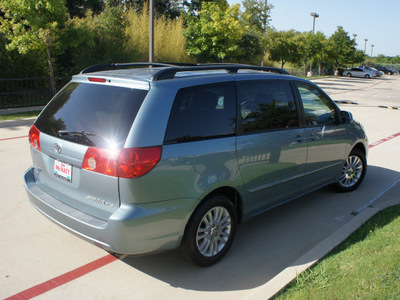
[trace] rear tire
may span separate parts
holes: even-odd
[[[366,173],[367,168],[367,164],[365,156],[363,152],[358,149],[353,149],[347,158],[344,164],[341,175],[337,183],[336,182],[336,187],[339,192],[349,192],[354,190],[360,185],[364,178]]]
[[[351,73],[347,73],[347,77],[352,77],[352,74]]]
[[[187,225],[180,247],[180,252],[185,258],[199,266],[204,267],[210,266],[218,262],[225,256],[233,242],[236,233],[237,225],[237,218],[235,208],[229,198],[223,195],[215,195],[205,200],[194,212]]]

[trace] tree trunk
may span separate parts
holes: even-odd
[[[53,97],[57,92],[55,82],[53,66],[51,54],[49,46],[47,46],[46,49],[47,54],[48,58],[49,69],[50,73],[50,79],[51,97]]]

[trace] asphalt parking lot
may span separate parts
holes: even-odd
[[[27,199],[23,184],[23,173],[31,164],[27,136],[31,120],[0,122],[0,204],[0,298],[27,299],[34,297],[38,299],[94,299],[204,299],[266,299],[272,296],[298,273],[313,264],[380,209],[400,202],[400,162],[398,157],[400,150],[400,76],[386,76],[376,79],[340,78],[328,78],[314,80],[337,102],[341,109],[350,111],[364,126],[370,141],[367,175],[362,185],[355,192],[340,194],[325,188],[258,216],[239,227],[235,243],[223,261],[209,268],[198,268],[181,259],[176,252],[171,252],[137,257],[131,256],[116,258],[65,231],[45,218],[33,208]]]

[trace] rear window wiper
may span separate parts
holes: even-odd
[[[59,130],[58,133],[60,137],[69,136],[101,136],[100,134],[88,132],[82,131],[69,131]]]
[[[77,143],[88,146],[95,146],[96,144],[91,139],[91,137],[95,137],[94,136],[102,138],[100,134],[82,131],[69,131],[59,130],[58,133],[59,137],[63,139]]]

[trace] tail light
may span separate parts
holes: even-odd
[[[154,146],[156,147],[134,148],[127,148],[120,151],[111,151],[104,149],[90,147],[86,153],[83,161],[82,168],[91,171],[111,176],[125,178],[138,178],[150,172],[158,163],[161,158],[162,146]]]
[[[119,151],[112,151],[104,149],[91,147],[86,151],[82,166],[82,168],[91,171],[111,176],[117,176],[118,159],[119,155]]]
[[[33,123],[29,131],[29,142],[31,146],[35,149],[39,151],[41,150],[40,145],[40,132]]]
[[[156,147],[138,148],[133,148],[123,149],[119,158],[118,176],[124,178],[137,178],[142,176],[146,174],[152,170],[158,163],[161,157],[162,149],[161,145]]]

